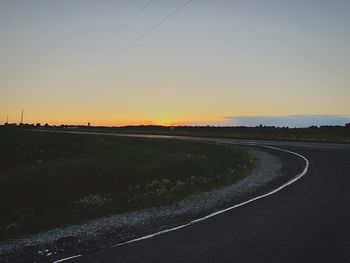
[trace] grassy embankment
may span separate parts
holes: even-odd
[[[247,153],[234,147],[210,144],[170,140],[156,140],[118,137],[35,132],[13,128],[0,128],[0,238],[15,237],[23,234],[30,233],[69,223],[79,223],[87,219],[115,213],[171,203],[198,192],[210,190],[238,180],[249,173],[255,164],[255,159]]]

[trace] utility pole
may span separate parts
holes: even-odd
[[[23,124],[23,110],[22,108],[21,117],[21,123],[19,124]]]
[[[9,124],[8,112],[7,115],[7,124]]]

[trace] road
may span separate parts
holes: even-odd
[[[245,144],[270,145],[298,153],[306,157],[310,162],[310,168],[307,174],[296,182],[275,194],[210,218],[202,222],[148,239],[107,249],[72,259],[66,262],[216,262],[350,262],[350,145],[312,143],[276,142],[218,139],[209,139],[219,142]]]

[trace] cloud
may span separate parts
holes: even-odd
[[[315,126],[330,125],[344,125],[350,122],[350,115],[286,115],[284,116],[225,116],[224,125],[233,126],[257,126],[261,124],[267,126],[286,127],[307,127],[315,125]]]

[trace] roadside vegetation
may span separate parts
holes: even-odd
[[[236,181],[248,174],[256,164],[256,160],[246,152],[235,147],[205,143],[190,142],[171,140],[158,140],[105,136],[84,135],[31,131],[21,128],[1,127],[0,135],[0,238],[16,237],[24,234],[36,232],[65,224],[78,223],[91,218],[149,207],[172,203],[199,192],[211,190]]]
[[[126,133],[145,134],[173,135],[207,137],[223,138],[244,139],[267,140],[299,141],[312,142],[345,143],[350,143],[350,123],[343,126],[320,126],[322,127],[313,126],[306,128],[293,128],[268,126],[246,127],[233,127],[189,126],[177,126],[173,127],[161,126],[137,126],[115,127],[98,127],[76,126],[65,126],[65,125],[53,127],[48,126],[43,128],[49,129],[90,131],[101,132]]]

